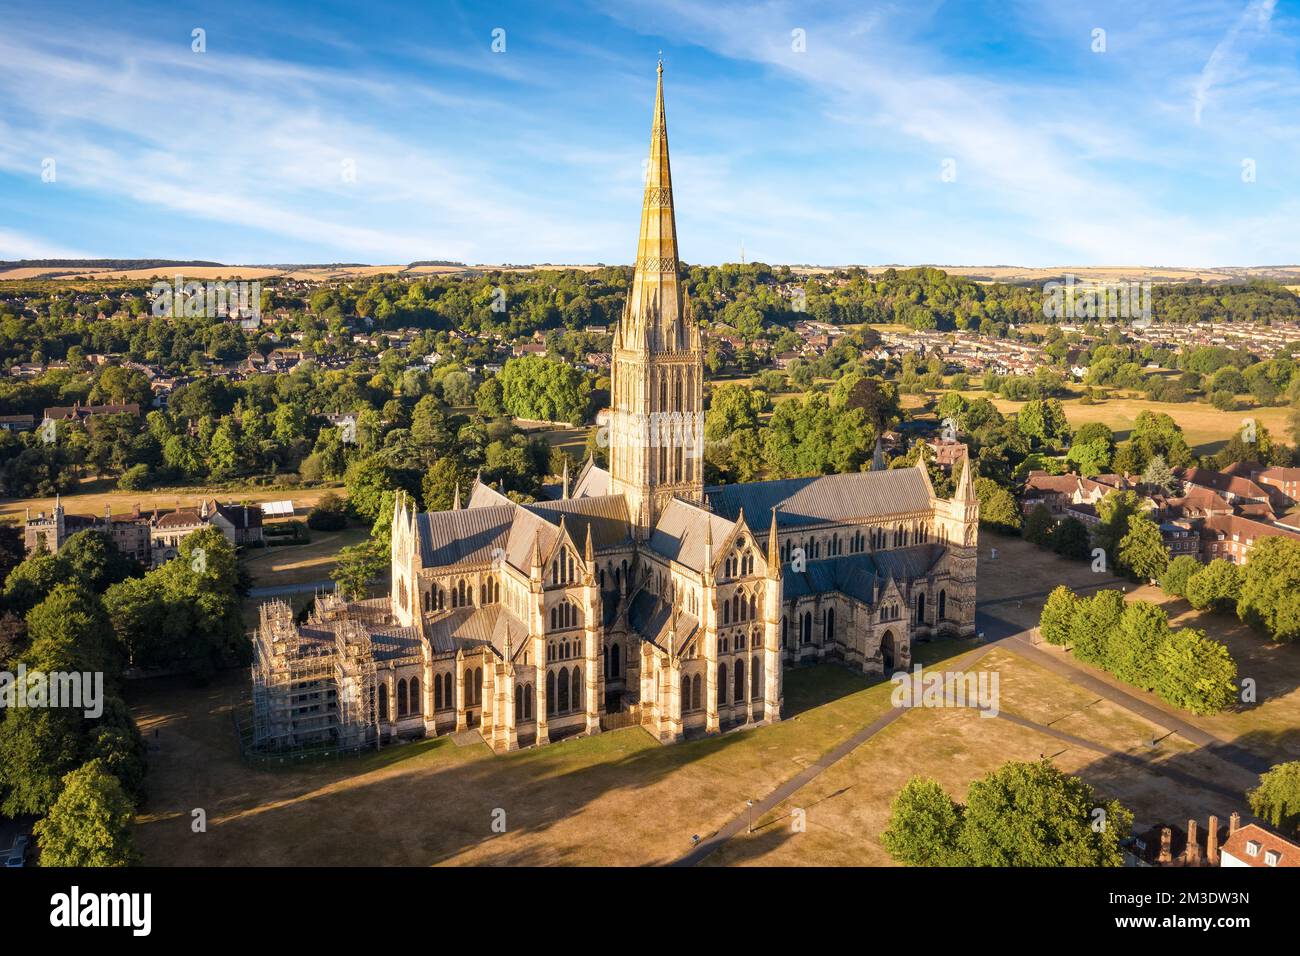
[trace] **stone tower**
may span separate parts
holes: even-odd
[[[952,604],[945,616],[950,619],[970,622],[960,627],[960,634],[967,635],[974,633],[974,610],[976,595],[977,555],[980,505],[975,488],[976,475],[970,459],[966,458],[962,464],[962,471],[953,498],[949,500],[936,499],[933,504],[936,530],[942,542],[947,545],[950,574],[955,587],[948,592],[947,600]]]
[[[692,319],[680,277],[663,94],[662,67],[660,63],[638,245],[631,288],[613,342],[611,372],[611,410],[609,464],[612,494],[624,494],[637,539],[644,540],[668,501],[674,496],[698,504],[703,502],[703,353],[699,331]]]

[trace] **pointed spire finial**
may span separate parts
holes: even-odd
[[[771,509],[771,521],[769,535],[767,560],[769,577],[774,577],[779,573],[780,563],[778,536],[777,510],[775,506]]]
[[[454,498],[452,510],[461,510],[461,503],[459,482],[458,480],[455,484]]]
[[[566,501],[569,497],[569,463],[567,453],[564,459],[562,475],[562,499]]]
[[[585,545],[584,552],[584,559],[589,566],[593,561],[593,550],[591,526],[590,520],[587,524]]]

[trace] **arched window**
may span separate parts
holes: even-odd
[[[406,679],[400,679],[397,685],[397,714],[399,718],[407,716],[408,711],[407,690]]]
[[[789,620],[783,615],[781,623],[781,647],[784,649],[788,647],[788,640]]]
[[[380,721],[387,721],[389,714],[388,689],[386,684],[380,684],[378,695],[378,709]]]
[[[828,642],[834,639],[835,629],[835,609],[831,607],[827,609],[824,624],[824,641]]]
[[[718,705],[725,705],[727,701],[728,686],[727,681],[727,665],[721,662],[718,666],[717,691],[717,701]]]
[[[805,645],[811,643],[812,637],[812,616],[810,612],[805,612],[802,619],[801,638],[801,644]]]
[[[572,676],[572,701],[574,709],[582,709],[583,705],[583,695],[581,679],[581,671],[580,667],[575,667]]]
[[[681,709],[685,711],[691,709],[691,677],[688,675],[683,675],[681,682]]]
[[[744,669],[745,668],[744,659],[736,660],[734,672],[734,685],[733,700],[740,702],[746,699],[745,693],[746,689]]]
[[[699,710],[702,706],[702,683],[701,678],[698,674],[693,678],[691,699],[692,701],[692,709]]]
[[[620,677],[620,645],[614,644],[610,646],[610,664],[611,676],[615,678]]]
[[[945,619],[946,611],[946,590],[940,590],[938,597],[938,616],[939,620]]]
[[[474,672],[473,697],[473,702],[476,706],[482,703],[482,687],[483,673],[481,668],[476,668]]]
[[[443,700],[443,683],[440,676],[435,675],[434,680],[435,700],[434,704],[435,711],[444,709]]]
[[[916,623],[921,624],[925,623],[925,595],[923,592],[918,595],[916,610]]]
[[[524,702],[525,700],[525,719],[532,719],[534,715],[533,712],[533,688],[531,684],[525,686]]]
[[[453,677],[451,673],[444,674],[444,706],[447,708],[453,708],[455,705],[453,694]]]
[[[756,602],[757,600],[756,595],[751,595],[749,602],[749,616],[753,619],[757,620],[757,607]]]
[[[548,715],[553,715],[556,711],[556,684],[554,672],[548,672],[546,682],[547,708]]]
[[[569,676],[567,668],[561,668],[558,677],[558,695],[557,708],[558,712],[563,713],[569,711],[570,699]]]
[[[408,685],[409,701],[408,711],[410,715],[418,715],[422,714],[422,703],[420,691],[420,682],[418,678],[411,678]]]
[[[762,688],[761,659],[759,655],[753,655],[751,662],[751,698],[758,699],[761,695]]]
[[[524,700],[521,692],[515,698],[515,719],[517,723],[523,719],[524,711]]]

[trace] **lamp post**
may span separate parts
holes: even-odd
[[[750,798],[747,802],[747,806],[749,813],[749,818],[747,830],[747,833],[752,834],[753,830],[753,811],[754,801]]]

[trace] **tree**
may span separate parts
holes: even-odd
[[[1176,492],[1179,486],[1178,481],[1162,455],[1157,454],[1150,459],[1142,473],[1142,483],[1157,489],[1160,493],[1168,495]]]
[[[1091,539],[1087,526],[1077,518],[1068,516],[1059,523],[1053,532],[1051,542],[1054,551],[1061,556],[1075,560],[1082,560],[1090,556]]]
[[[936,781],[917,776],[909,780],[895,798],[891,806],[891,817],[888,827],[881,835],[882,844],[896,862],[911,866],[934,866],[959,865],[957,845],[962,823],[961,809]]]
[[[980,523],[991,530],[1005,534],[1014,534],[1020,529],[1022,518],[1014,497],[1007,490],[990,478],[978,477],[975,483],[976,493],[980,503]]]
[[[1058,585],[1050,594],[1040,615],[1039,631],[1044,640],[1054,645],[1063,646],[1069,643],[1073,621],[1079,607],[1080,600],[1066,585]]]
[[[1167,613],[1157,605],[1143,601],[1136,601],[1125,605],[1118,627],[1109,634],[1106,650],[1106,667],[1117,678],[1144,690],[1150,690],[1156,683],[1155,665],[1157,651],[1170,632]]]
[[[77,766],[81,759],[81,743],[79,735],[80,716],[66,709],[22,707],[8,711],[0,726],[0,813],[13,817],[25,814],[43,815],[58,797],[63,775]]]
[[[1101,802],[1090,785],[1076,777],[1066,775],[1047,760],[1035,762],[1011,762],[969,786],[959,843],[967,864],[978,866],[1123,866],[1121,843],[1131,833],[1132,814],[1117,801]]]
[[[1098,591],[1090,597],[1079,598],[1079,606],[1071,622],[1070,631],[1070,642],[1076,657],[1081,660],[1104,667],[1109,636],[1118,626],[1124,609],[1123,593],[1116,590],[1107,589]]]
[[[1280,536],[1266,536],[1259,538],[1251,549],[1237,606],[1237,612],[1240,619],[1263,631],[1274,641],[1289,642],[1300,638],[1300,543]]]
[[[1055,526],[1055,520],[1046,505],[1040,504],[1032,509],[1026,518],[1022,530],[1022,535],[1027,541],[1040,546],[1050,546],[1052,533]]]
[[[1187,584],[1193,576],[1200,572],[1203,566],[1196,558],[1190,555],[1180,555],[1172,560],[1168,565],[1164,573],[1160,576],[1159,583],[1161,587],[1166,593],[1176,597],[1187,597]]]
[[[1128,533],[1130,517],[1141,513],[1142,507],[1138,498],[1131,490],[1114,490],[1107,493],[1096,505],[1099,521],[1093,532],[1097,545],[1103,549],[1111,562],[1119,564],[1118,553],[1121,540]]]
[[[333,492],[327,492],[319,500],[306,519],[308,527],[314,530],[329,531],[338,531],[344,529],[347,524],[347,506],[343,499],[337,494]]]
[[[1289,835],[1300,835],[1300,761],[1292,761],[1274,766],[1260,777],[1260,784],[1246,794],[1252,813]]]
[[[375,546],[375,542],[365,542],[360,544],[343,548],[340,552],[335,568],[331,572],[331,577],[339,587],[345,597],[351,600],[359,600],[369,596],[369,585],[379,577],[388,566],[389,560],[388,552]]]
[[[423,485],[423,498],[426,511],[440,511],[452,509],[456,496],[459,491],[461,505],[466,503],[472,484],[472,476],[468,469],[462,467],[455,458],[441,458],[425,473]]]
[[[1191,628],[1184,628],[1171,632],[1157,651],[1155,692],[1167,702],[1200,715],[1217,713],[1230,707],[1236,702],[1236,686],[1237,666],[1224,644],[1211,640],[1201,631]]]
[[[1129,517],[1127,531],[1119,543],[1117,564],[1138,579],[1156,580],[1168,565],[1168,556],[1159,527],[1144,515],[1136,514]]]
[[[1234,609],[1240,596],[1244,579],[1244,570],[1233,562],[1219,558],[1213,560],[1192,576],[1186,585],[1185,596],[1192,607],[1199,610],[1210,609],[1220,612]]]
[[[126,866],[137,859],[129,837],[134,806],[120,783],[98,760],[93,760],[63,777],[61,794],[50,808],[48,817],[36,823],[35,833],[41,845],[41,866],[92,867]]]

